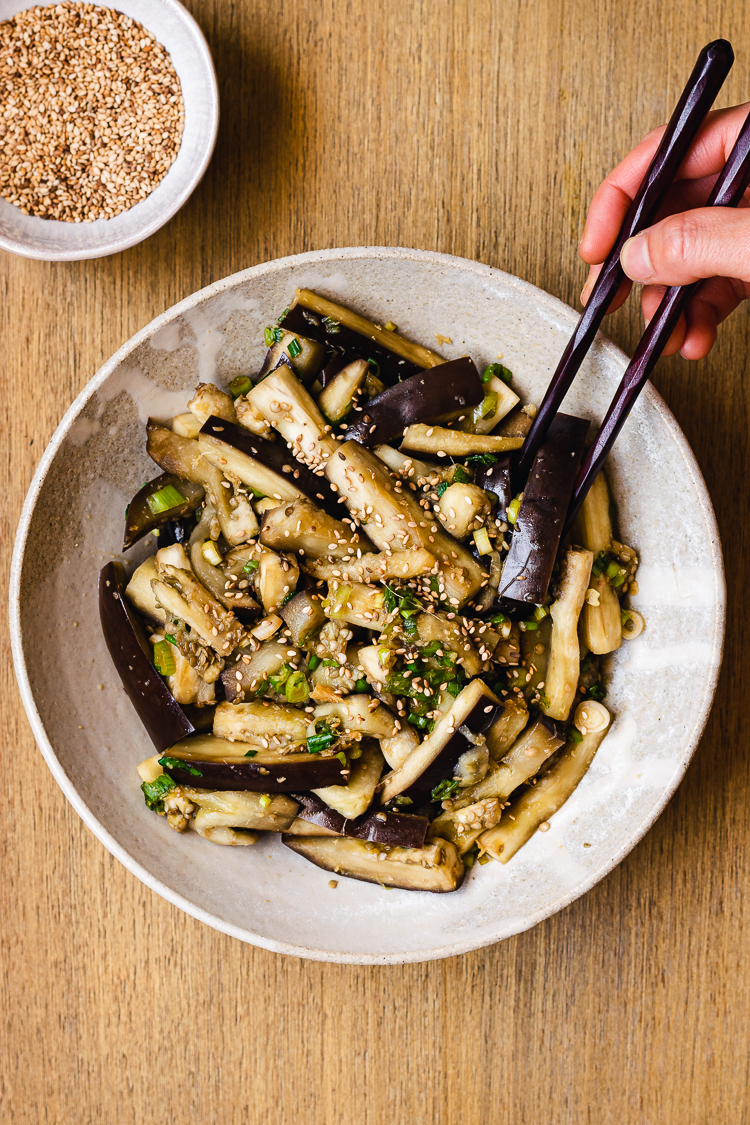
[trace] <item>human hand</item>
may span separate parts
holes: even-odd
[[[749,103],[709,114],[681,168],[655,224],[626,242],[620,257],[627,278],[609,309],[610,313],[624,303],[634,281],[645,283],[640,300],[647,322],[653,317],[667,286],[688,284],[705,279],[691,298],[663,353],[670,356],[679,350],[686,359],[700,359],[707,355],[715,342],[718,326],[750,293],[750,212],[746,193],[738,209],[703,206],[730,153],[750,109]],[[581,256],[591,267],[581,298],[585,305],[602,264],[615,242],[626,213],[664,133],[664,126],[654,130],[608,175],[596,191],[589,210],[580,247]]]

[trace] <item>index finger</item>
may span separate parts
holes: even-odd
[[[665,125],[651,131],[602,182],[595,193],[588,213],[579,250],[583,260],[590,264],[602,263],[614,244],[628,209],[647,171],[666,129]],[[717,174],[722,169],[748,114],[750,103],[709,113],[678,173],[678,179],[696,179]]]

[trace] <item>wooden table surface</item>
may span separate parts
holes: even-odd
[[[2,675],[4,749],[0,899],[3,958],[0,985],[0,1121],[21,1123],[353,1125],[412,1122],[422,1125],[672,1125],[721,1125],[750,1120],[747,1086],[750,959],[747,925],[750,729],[742,714],[750,692],[742,592],[747,564],[748,311],[735,314],[709,359],[691,366],[679,358],[661,363],[655,380],[691,441],[715,502],[726,556],[730,607],[724,667],[708,731],[678,793],[647,837],[587,896],[528,933],[473,954],[419,966],[359,968],[303,962],[245,946],[192,920],[142,886],[89,834],[58,790],[37,751],[18,698],[4,625]],[[162,310],[213,280],[267,259],[321,247],[379,244],[437,249],[502,267],[576,305],[585,272],[575,253],[588,200],[602,175],[650,128],[665,120],[701,46],[719,35],[732,39],[739,59],[718,104],[750,99],[750,8],[738,0],[711,5],[693,0],[431,0],[191,0],[217,60],[223,115],[216,156],[205,180],[181,213],[152,239],[122,255],[86,263],[49,264],[0,255],[3,583],[23,496],[48,439],[74,396],[115,348]],[[631,351],[642,324],[633,304],[609,322],[607,332]]]

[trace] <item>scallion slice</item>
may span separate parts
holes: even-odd
[[[251,379],[246,376],[237,376],[229,383],[228,388],[229,392],[234,399],[246,394],[251,390],[253,385]]]
[[[523,496],[522,492],[514,498],[508,506],[507,513],[507,517],[508,523],[514,525],[517,520]]]
[[[297,671],[289,674],[285,686],[285,694],[288,701],[293,704],[305,703],[309,698],[310,693],[307,679],[303,672]]]
[[[214,542],[210,538],[203,543],[201,549],[201,553],[208,563],[215,567],[219,566],[222,561],[222,556]]]
[[[153,494],[147,497],[147,502],[152,514],[156,515],[170,510],[176,507],[186,503],[186,498],[172,485],[167,485]]]
[[[154,646],[153,657],[154,655],[154,664],[160,674],[166,676],[174,675],[176,668],[176,663],[172,647],[168,641],[164,640],[160,640]]]
[[[287,349],[288,353],[291,358],[295,358],[302,353],[302,347],[298,339],[295,336],[289,343]]]
[[[242,568],[244,573],[251,573],[257,571],[259,568],[259,561],[254,559],[250,559]]]
[[[483,526],[473,532],[474,543],[480,555],[486,555],[491,553],[493,548],[489,536],[487,528]]]
[[[544,619],[550,612],[548,607],[543,605],[535,606],[534,613],[534,619],[538,622]]]

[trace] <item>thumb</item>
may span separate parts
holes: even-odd
[[[700,279],[721,275],[750,281],[750,210],[718,207],[698,209],[670,216],[628,240],[624,245],[621,254],[621,263],[624,271],[631,280],[669,286],[690,284]]]

